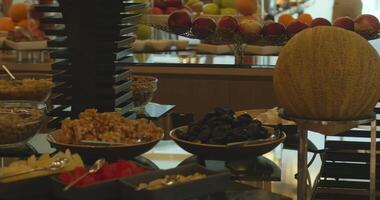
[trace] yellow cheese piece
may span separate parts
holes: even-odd
[[[65,167],[59,170],[53,171],[46,170],[42,171],[38,171],[12,177],[11,178],[1,179],[0,182],[5,183],[22,180],[32,178],[51,175],[63,172],[64,171],[71,171],[78,167],[83,167],[84,165],[80,155],[76,154],[72,154],[68,149],[65,153],[59,152],[52,157],[48,154],[44,154],[37,158],[33,155],[28,158],[29,159],[24,160],[20,160],[12,162],[9,166],[0,169],[0,177],[22,172],[37,168],[44,167],[48,167],[56,159],[63,157],[67,157],[69,160]]]

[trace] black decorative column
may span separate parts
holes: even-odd
[[[56,128],[65,117],[75,117],[86,108],[96,108],[100,111],[117,111],[128,117],[134,118],[134,113],[129,111],[133,108],[132,93],[129,88],[132,82],[127,79],[131,74],[129,70],[124,67],[134,59],[129,55],[133,49],[129,46],[136,38],[129,34],[137,30],[137,24],[142,15],[138,12],[144,8],[145,4],[131,3],[120,0],[59,0],[57,4],[41,5],[35,6],[39,10],[49,14],[40,21],[44,24],[51,24],[53,28],[44,30],[48,36],[56,38],[47,43],[56,50],[50,54],[57,61],[52,65],[54,86],[53,90],[52,101],[54,108],[50,113],[53,118],[49,126]]]

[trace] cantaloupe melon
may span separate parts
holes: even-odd
[[[299,118],[321,120],[350,120],[368,117],[380,97],[380,57],[374,48],[364,39],[356,33],[339,28],[333,27],[317,27],[305,30],[293,37],[284,47],[281,52],[275,68],[274,81],[274,87],[278,105],[284,108],[286,114]]]

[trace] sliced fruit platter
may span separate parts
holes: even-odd
[[[167,199],[184,199],[190,197],[196,197],[223,191],[231,184],[229,172],[217,172],[211,171],[197,164],[186,165],[168,170],[158,170],[156,166],[152,166],[149,162],[144,162],[144,160],[119,160],[112,162],[108,162],[105,158],[100,158],[90,165],[84,165],[82,158],[79,154],[72,154],[68,149],[64,152],[59,152],[53,155],[45,154],[38,156],[33,155],[26,159],[14,161],[4,168],[0,168],[0,191],[1,199],[60,199],[64,200],[85,199],[103,200],[116,199],[158,199],[154,196],[163,196]],[[188,191],[184,197],[173,197],[173,193],[183,192]],[[206,186],[211,184],[216,186],[204,188]]]

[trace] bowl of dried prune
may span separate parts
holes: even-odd
[[[246,114],[235,116],[235,113],[231,110],[227,110],[220,108],[215,108],[213,112],[208,113],[204,118],[194,123],[174,129],[170,132],[170,137],[182,148],[187,151],[204,159],[219,160],[227,160],[244,158],[258,156],[265,154],[272,150],[284,141],[286,134],[279,129],[265,126],[263,126],[259,120],[253,119],[250,115]]]

